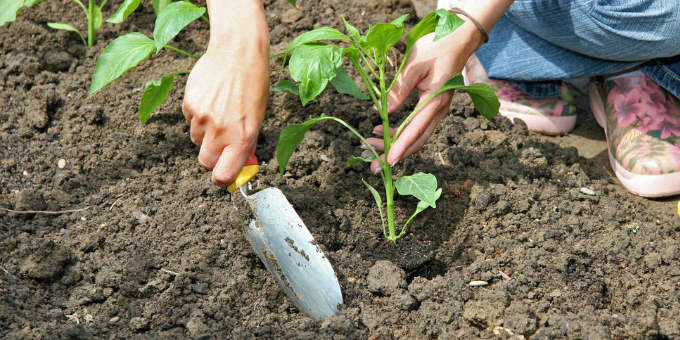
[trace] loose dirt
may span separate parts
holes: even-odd
[[[122,25],[104,24],[94,48],[85,50],[75,34],[47,29],[46,21],[74,22],[83,30],[84,22],[78,6],[64,0],[50,0],[21,12],[17,21],[0,29],[0,338],[16,339],[277,338],[325,339],[456,338],[575,339],[680,338],[680,223],[673,200],[647,200],[629,194],[615,180],[600,152],[585,156],[561,138],[548,139],[527,132],[525,127],[500,117],[490,122],[475,113],[466,94],[456,94],[452,110],[423,151],[398,165],[397,175],[424,171],[436,174],[443,193],[436,210],[429,209],[413,221],[406,236],[396,246],[383,239],[378,211],[360,179],[382,188],[364,165],[345,166],[348,156],[361,152],[358,142],[336,124],[321,124],[310,132],[292,158],[285,176],[279,177],[273,155],[280,128],[325,113],[338,115],[368,134],[377,121],[370,104],[331,92],[303,108],[293,97],[279,93],[272,95],[256,153],[263,164],[252,188],[279,187],[284,191],[334,266],[344,294],[343,313],[320,323],[301,314],[290,302],[246,242],[242,230],[249,220],[227,191],[211,185],[210,176],[196,161],[198,148],[191,143],[180,107],[186,76],[178,76],[170,100],[142,127],[135,113],[145,82],[177,70],[190,70],[193,61],[165,51],[90,99],[86,96],[96,58],[106,44],[121,33],[135,31],[151,35],[154,16],[149,2]],[[360,29],[410,12],[410,26],[417,21],[410,1],[299,1],[301,9],[293,9],[286,1],[265,1],[274,54],[301,32],[324,25],[342,27],[340,16],[345,16]],[[179,47],[200,54],[208,39],[208,25],[198,21],[175,39]],[[397,219],[404,221],[416,206],[412,198],[397,199]],[[79,210],[71,213],[12,213],[5,209],[47,211]],[[595,131],[585,137],[602,147],[602,137]],[[277,61],[272,62],[272,81],[279,80]],[[584,120],[579,129],[592,129],[593,120]],[[113,3],[105,8],[105,17],[113,13]]]

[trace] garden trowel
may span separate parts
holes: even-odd
[[[337,306],[343,302],[339,283],[332,267],[307,228],[281,190],[271,187],[249,195],[246,187],[249,181],[258,171],[258,161],[252,152],[234,183],[227,188],[231,192],[239,189],[245,198],[255,217],[245,229],[245,235],[259,257],[278,282],[285,293],[299,309],[317,321],[325,319],[337,313]]]

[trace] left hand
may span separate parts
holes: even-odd
[[[416,42],[406,63],[394,86],[388,96],[388,114],[396,111],[404,102],[413,89],[417,88],[419,92],[419,103],[425,101],[431,94],[435,92],[448,80],[461,72],[467,60],[481,43],[481,35],[475,26],[470,23],[466,23],[453,32],[441,39],[434,41],[434,33],[423,36]],[[387,162],[392,166],[399,161],[420,150],[438,125],[448,112],[452,98],[452,92],[448,91],[434,98],[423,107],[412,119],[393,143],[387,156]],[[384,152],[383,138],[368,138],[367,140],[377,151]],[[374,160],[371,165],[371,173],[378,174],[381,170],[379,160]],[[374,128],[374,133],[382,135],[383,129],[381,124]]]

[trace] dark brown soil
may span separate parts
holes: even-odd
[[[290,303],[244,239],[242,227],[248,222],[236,212],[229,193],[210,184],[210,174],[195,161],[199,149],[191,143],[180,107],[185,76],[179,77],[170,101],[143,127],[135,114],[144,83],[173,71],[191,69],[192,60],[164,51],[94,97],[86,98],[94,63],[102,48],[119,34],[136,30],[150,35],[154,16],[149,3],[122,25],[104,24],[95,48],[84,49],[76,35],[47,29],[45,21],[73,22],[84,29],[83,17],[77,6],[67,0],[50,0],[22,12],[17,21],[0,28],[0,277],[0,339],[169,338],[302,338],[306,339],[473,338],[589,339],[680,338],[680,223],[671,200],[651,201],[626,193],[606,167],[579,156],[577,149],[546,141],[501,117],[489,122],[475,114],[466,95],[456,94],[454,108],[422,152],[396,167],[398,175],[422,171],[435,173],[444,192],[436,210],[423,212],[396,247],[382,238],[379,217],[372,198],[361,183],[362,177],[380,188],[379,181],[362,164],[346,168],[346,158],[360,151],[358,142],[336,125],[322,124],[312,130],[292,158],[286,177],[277,176],[274,149],[280,128],[326,112],[345,118],[365,133],[377,122],[369,104],[330,92],[303,109],[296,99],[281,93],[272,96],[256,154],[263,164],[253,188],[278,187],[285,192],[330,259],[339,278],[345,301],[341,314],[320,323],[304,316]],[[266,1],[274,54],[300,32],[322,25],[341,27],[340,15],[361,27],[414,12],[409,1],[301,1],[301,10],[292,9],[286,1]],[[208,26],[199,21],[175,39],[178,46],[199,54],[207,42]],[[401,197],[396,204],[400,221],[407,217],[416,202]],[[86,208],[76,212],[56,214],[15,214],[2,209],[59,211]],[[486,281],[486,286],[470,286],[471,281]],[[581,188],[593,190],[594,195],[583,194]]]

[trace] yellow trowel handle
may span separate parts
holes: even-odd
[[[234,182],[227,187],[228,191],[232,192],[248,183],[257,173],[259,168],[257,159],[252,150],[244,165],[238,174]]]

